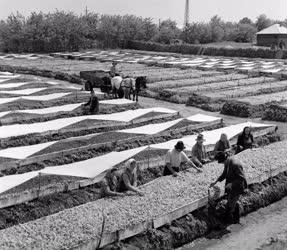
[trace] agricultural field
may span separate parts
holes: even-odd
[[[2,125],[0,129],[0,223],[0,249],[67,249],[84,247],[88,245],[105,246],[118,240],[117,236],[122,240],[140,233],[152,224],[156,228],[179,218],[175,216],[182,207],[189,208],[188,212],[205,205],[207,200],[206,193],[207,187],[222,170],[222,166],[214,162],[207,165],[202,174],[182,167],[179,178],[162,177],[165,153],[180,139],[184,142],[189,157],[199,131],[204,134],[207,151],[211,159],[214,145],[222,133],[226,133],[232,146],[236,143],[237,137],[246,125],[251,127],[258,148],[244,152],[237,156],[244,164],[244,168],[250,184],[264,181],[285,171],[286,141],[275,143],[280,137],[274,124],[264,124],[257,122],[244,122],[226,126],[220,114],[208,115],[198,114],[184,117],[175,109],[170,109],[169,106],[145,108],[137,103],[123,99],[109,99],[100,92],[96,91],[100,101],[100,113],[95,115],[87,113],[81,105],[89,99],[89,93],[81,90],[81,86],[64,84],[40,78],[36,79],[21,75],[2,73],[0,77],[0,117]],[[121,71],[132,76],[146,75],[148,80],[148,88],[142,95],[154,94],[156,98],[169,100],[167,95],[189,98],[193,94],[198,94],[209,100],[227,98],[230,92],[239,88],[240,94],[234,100],[246,96],[242,90],[246,88],[250,94],[267,91],[270,86],[279,93],[284,88],[285,82],[272,77],[256,76],[241,73],[176,67],[163,67],[132,62],[132,55],[129,63],[125,62],[120,63]],[[135,158],[138,162],[139,188],[146,194],[142,197],[131,195],[116,199],[102,198],[99,184],[108,169],[116,167],[120,173],[124,170],[126,159]],[[110,66],[110,61],[77,61],[47,58],[29,60],[36,67],[37,60],[62,61],[63,65],[58,64],[57,70],[64,68],[67,61],[74,63],[69,74],[78,74],[82,70],[93,70],[92,65],[105,70]],[[15,58],[6,62],[13,63]]]
[[[206,186],[216,178],[221,173],[222,167],[218,164],[212,163],[205,167],[204,173],[194,173],[188,172],[180,174],[180,179],[172,177],[161,177],[152,182],[148,183],[140,188],[146,195],[142,197],[134,196],[128,196],[115,199],[100,199],[90,203],[64,210],[58,213],[34,220],[21,225],[16,225],[0,231],[2,249],[15,248],[33,248],[43,247],[55,249],[69,249],[90,244],[101,245],[100,237],[110,237],[118,231],[128,229],[148,221],[152,220],[156,223],[161,216],[192,202],[205,196],[206,190]],[[264,148],[252,151],[246,151],[236,157],[245,162],[245,171],[249,181],[253,181],[258,176],[270,172],[270,167],[268,162],[273,162],[271,171],[285,167],[286,159],[278,156],[287,156],[286,143],[277,143]],[[70,220],[71,217],[76,218],[80,220]],[[65,233],[68,227],[71,233]],[[102,241],[103,246],[106,243]],[[104,227],[100,226],[104,223]]]
[[[12,55],[8,56],[2,55],[0,58],[0,66],[6,68],[10,71],[16,70],[38,74],[44,76],[53,77],[83,84],[83,79],[80,78],[80,71],[102,70],[107,71],[111,65],[111,61],[118,61],[118,69],[123,75],[132,77],[147,76],[148,89],[142,91],[141,95],[173,102],[178,103],[183,103],[210,111],[222,111],[225,115],[223,107],[226,101],[234,101],[232,106],[236,106],[237,101],[245,103],[252,110],[258,110],[263,108],[259,105],[269,106],[269,102],[277,102],[283,105],[285,101],[284,96],[286,89],[285,85],[286,73],[287,68],[283,61],[275,60],[268,60],[232,58],[224,58],[189,56],[162,53],[158,54],[141,51],[121,51],[92,51],[69,53],[55,53],[50,56],[26,55],[27,56]],[[245,116],[256,116],[263,117],[263,112],[247,112]],[[233,112],[230,110],[237,110],[241,108],[230,108],[227,114],[232,115],[244,114],[244,112]],[[42,90],[40,94],[48,94],[50,90]],[[7,93],[0,93],[1,97],[6,98]],[[63,90],[58,89],[53,92],[60,92]]]

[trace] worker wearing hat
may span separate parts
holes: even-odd
[[[192,148],[192,158],[194,162],[195,162],[198,167],[202,167],[202,165],[210,161],[210,160],[207,155],[205,147],[203,144],[205,140],[203,135],[202,134],[198,134],[195,145]]]
[[[164,175],[172,175],[175,177],[177,176],[177,172],[179,172],[181,164],[184,163],[188,163],[191,167],[195,168],[198,172],[202,172],[203,171],[195,166],[195,165],[187,156],[183,151],[185,148],[184,144],[182,141],[178,141],[174,147],[174,148],[168,151],[166,157],[166,164],[164,170]]]

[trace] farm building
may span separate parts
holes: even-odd
[[[287,28],[284,27],[279,24],[275,24],[257,33],[257,45],[260,46],[266,46],[275,48],[286,49],[287,47]]]

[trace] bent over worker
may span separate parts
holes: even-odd
[[[111,169],[109,169],[106,174],[104,179],[100,182],[101,194],[102,197],[109,196],[124,196],[124,194],[119,192],[118,184],[118,180],[116,174],[117,169],[113,168]]]
[[[119,191],[121,192],[128,191],[132,191],[142,196],[145,194],[137,188],[137,162],[132,158],[127,161],[125,165],[125,170],[124,172],[121,176],[119,187]]]
[[[180,167],[182,163],[188,163],[188,164],[199,172],[202,172],[202,170],[197,167],[196,166],[187,156],[183,151],[185,147],[183,142],[182,141],[178,141],[174,147],[175,148],[168,151],[166,157],[166,164],[165,166],[163,175],[172,175],[175,177],[177,176],[177,172],[181,171],[180,170]]]
[[[123,192],[127,191],[131,191],[136,193],[142,196],[145,194],[137,188],[137,164],[135,160],[131,159],[126,162],[125,167],[122,173],[121,172],[120,174],[121,170],[114,169],[108,170],[106,175],[105,177],[100,184],[102,196],[124,196]]]
[[[212,187],[218,182],[226,180],[225,187],[225,191],[227,195],[227,199],[226,216],[227,222],[233,224],[240,223],[240,211],[238,201],[240,197],[244,192],[247,187],[247,183],[242,165],[239,161],[228,155],[230,154],[222,152],[218,154],[218,163],[224,163],[224,168],[223,173],[219,176],[217,180],[209,185]]]

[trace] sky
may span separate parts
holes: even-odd
[[[45,13],[52,12],[57,9],[59,10],[72,11],[78,14],[83,13],[87,5],[89,11],[91,11],[102,14],[119,14],[117,15],[132,14],[144,17],[151,17],[156,22],[169,18],[176,21],[179,26],[182,26],[184,17],[185,0],[0,0],[0,19],[4,19],[10,14],[18,11],[26,16],[35,11],[37,12],[41,11]],[[269,18],[281,20],[287,19],[287,0],[190,0],[190,21],[208,21],[213,15],[218,15],[226,21],[237,21],[244,17],[248,17],[254,20],[261,14],[266,14]]]

